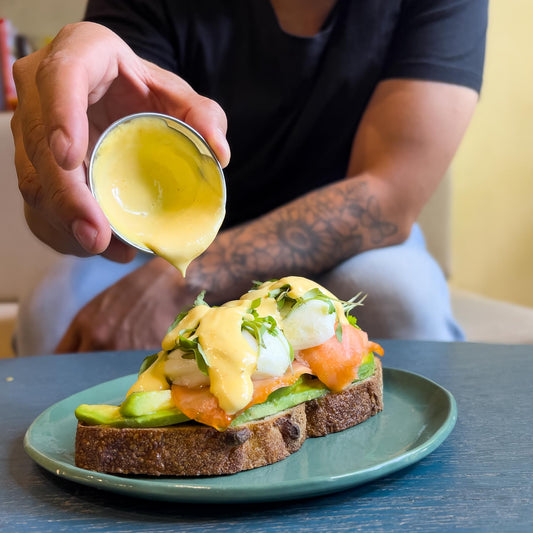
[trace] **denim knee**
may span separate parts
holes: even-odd
[[[452,341],[464,340],[464,336],[453,316],[447,283],[441,268],[418,240],[415,244],[407,242],[401,245],[364,252],[346,261],[320,278],[318,281],[344,301],[360,291],[368,295],[363,305],[354,309],[353,314],[357,317],[359,325],[374,338],[385,338]]]

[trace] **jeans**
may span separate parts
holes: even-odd
[[[374,339],[399,339],[449,341],[465,341],[464,334],[453,316],[447,283],[441,268],[426,249],[424,236],[419,226],[414,224],[410,237],[402,244],[368,251],[352,257],[316,280],[343,301],[360,292],[367,295],[363,306],[354,308],[352,314],[357,317],[357,324]]]
[[[439,266],[427,251],[421,229],[415,225],[409,238],[399,245],[368,251],[353,257],[315,280],[320,283],[341,299],[346,300],[361,291],[368,295],[363,306],[355,308],[353,312],[361,328],[368,332],[371,339],[396,338],[401,339],[453,341],[465,339],[453,317],[446,280]],[[64,257],[21,302],[14,340],[15,349],[18,356],[22,356],[52,353],[77,312],[96,295],[141,265],[153,256],[138,254],[135,260],[127,264],[118,264],[99,257],[84,258]]]

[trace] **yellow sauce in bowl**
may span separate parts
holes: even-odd
[[[129,244],[141,250],[154,253],[162,257],[179,269],[184,275],[189,264],[208,248],[216,236],[224,218],[226,194],[223,172],[216,158],[203,138],[188,126],[174,118],[154,113],[144,113],[124,118],[110,126],[99,140],[94,150],[89,167],[89,182],[94,195],[108,219],[115,234]]]

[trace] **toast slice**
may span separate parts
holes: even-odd
[[[328,394],[319,398],[305,402],[307,428],[307,437],[311,438],[325,436],[329,434],[341,431],[358,424],[383,410],[383,389],[382,368],[380,360],[375,357],[375,370],[372,376],[351,386],[341,392]]]
[[[117,428],[100,425],[88,425],[79,421],[76,434],[75,455],[76,466],[89,470],[117,474],[130,474],[156,476],[199,476],[231,474],[275,463],[298,451],[308,437],[320,437],[352,427],[366,420],[383,409],[383,393],[382,370],[380,361],[376,357],[374,375],[338,393],[330,393],[317,399],[306,402],[274,415],[219,432],[215,429],[195,422],[189,422],[173,426],[154,428]]]
[[[300,448],[306,437],[306,422],[305,405],[301,404],[278,414],[220,432],[213,428],[194,422],[159,428],[115,428],[107,426],[92,426],[78,423],[76,438],[76,466],[90,470],[118,474],[138,474],[156,476],[192,476],[229,474],[266,465],[283,459]]]

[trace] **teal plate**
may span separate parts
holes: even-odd
[[[404,371],[386,368],[384,372],[384,410],[364,423],[339,433],[307,440],[298,452],[275,464],[227,476],[188,478],[121,476],[104,474],[77,468],[74,463],[74,444],[77,420],[74,415],[75,408],[82,403],[100,403],[119,404],[135,379],[133,375],[113,380],[88,389],[58,402],[43,412],[32,424],[25,435],[24,444],[25,450],[35,462],[57,476],[82,484],[114,492],[153,500],[200,503],[229,503],[285,500],[322,495],[350,488],[385,476],[415,463],[436,449],[446,438],[454,427],[457,416],[456,402],[450,392],[422,376]]]

